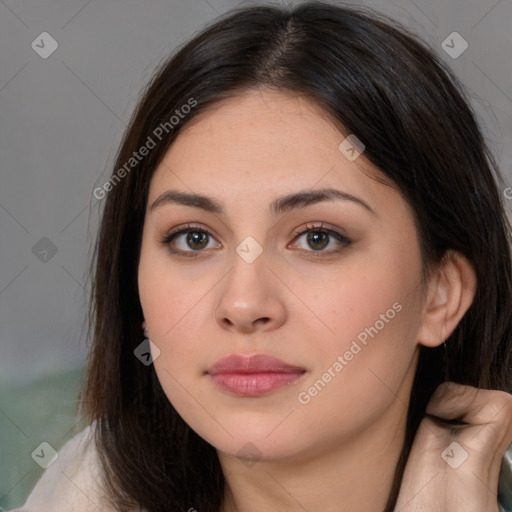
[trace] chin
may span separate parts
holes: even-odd
[[[256,462],[266,462],[281,461],[292,458],[299,455],[302,451],[300,446],[301,440],[291,438],[288,436],[286,440],[282,438],[266,439],[257,440],[248,435],[243,435],[229,441],[220,442],[216,444],[210,442],[218,451],[230,456],[238,458],[245,462],[249,465]]]
[[[252,414],[244,417],[241,413],[238,418],[222,422],[222,427],[218,425],[213,429],[205,428],[205,424],[201,423],[195,431],[201,437],[219,451],[225,454],[241,458],[257,459],[267,461],[282,460],[296,456],[310,448],[312,439],[304,433],[310,430],[304,425],[299,425],[291,420],[292,415],[285,422],[281,423],[285,415],[275,418],[262,419],[261,415]],[[286,426],[283,424],[289,421]],[[190,427],[194,427],[192,422]]]

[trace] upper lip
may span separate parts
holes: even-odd
[[[206,372],[210,374],[227,373],[269,373],[273,372],[290,373],[305,372],[304,368],[290,365],[281,360],[271,356],[263,354],[258,354],[250,356],[244,356],[236,354],[232,354],[219,360]]]

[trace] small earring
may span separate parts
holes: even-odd
[[[149,330],[146,326],[146,322],[144,321],[143,320],[142,325],[143,331],[145,336],[147,336],[149,332]]]

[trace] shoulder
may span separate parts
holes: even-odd
[[[10,512],[83,512],[93,510],[100,510],[104,512],[116,512],[108,506],[101,490],[100,479],[100,470],[97,452],[93,437],[95,426],[95,422],[84,429],[66,443],[58,453],[58,457],[45,471],[36,484],[23,506]]]

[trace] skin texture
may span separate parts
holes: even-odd
[[[312,102],[287,92],[258,89],[224,100],[187,124],[155,172],[150,185],[138,274],[140,299],[150,339],[161,351],[153,364],[168,399],[191,428],[216,448],[228,483],[224,512],[267,510],[379,511],[385,506],[403,441],[406,413],[420,345],[433,347],[443,343],[471,304],[476,284],[472,268],[464,258],[452,252],[423,288],[421,281],[421,259],[412,210],[397,190],[371,178],[372,167],[362,156],[350,162],[337,147],[346,138]],[[207,371],[219,358],[232,354],[269,354],[306,371],[299,381],[259,397],[238,397],[216,387]],[[278,197],[305,189],[336,188],[365,201],[373,212],[350,200],[329,200],[274,215],[268,205]],[[207,212],[193,207],[168,203],[151,210],[152,203],[168,189],[211,196],[224,205],[224,214]],[[360,333],[375,325],[378,331],[345,365],[305,404],[298,399],[342,357]],[[161,241],[171,229],[187,223],[211,232],[199,251],[187,244],[186,234],[178,235],[169,247]],[[351,243],[341,243],[331,235],[320,252],[297,232],[321,225],[347,237]],[[235,249],[248,237],[252,237],[264,251],[250,264]],[[395,305],[395,315],[385,314]]]

